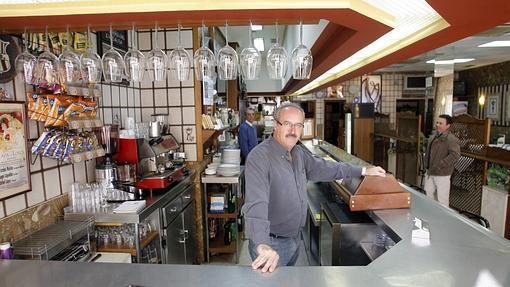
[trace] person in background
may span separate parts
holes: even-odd
[[[327,161],[313,155],[301,144],[297,144],[303,132],[305,115],[301,107],[293,103],[284,103],[274,111],[274,126],[273,134],[252,150],[248,156],[246,163],[245,176],[245,203],[241,209],[245,219],[246,233],[249,240],[249,252],[253,261],[251,265],[253,269],[259,269],[263,272],[273,272],[277,266],[294,266],[299,256],[299,232],[305,224],[307,212],[307,180],[331,181],[348,177],[375,176],[385,176],[385,170],[379,167],[373,167],[367,168],[339,162]]]
[[[241,124],[239,132],[239,137],[238,139],[240,147],[241,153],[241,157],[242,163],[244,163],[248,155],[253,148],[258,144],[257,137],[257,130],[255,125],[253,124],[255,119],[255,112],[252,108],[248,108],[245,113],[246,117],[246,121]]]
[[[428,197],[436,199],[442,204],[448,207],[449,205],[450,183],[450,178],[453,172],[455,163],[460,157],[460,149],[459,140],[449,130],[450,126],[453,122],[452,116],[441,114],[436,122],[436,133],[432,135],[429,140],[425,160],[426,167],[425,182],[424,188]]]

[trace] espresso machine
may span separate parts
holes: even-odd
[[[123,163],[134,164],[136,167],[135,186],[140,189],[163,189],[175,182],[179,181],[183,178],[184,174],[183,153],[178,152],[180,146],[174,136],[170,134],[166,124],[164,115],[159,114],[154,116],[149,126],[150,130],[148,138],[119,138],[119,150],[115,157],[117,163]]]
[[[106,188],[114,188],[114,183],[117,179],[117,168],[116,164],[113,159],[113,156],[117,153],[119,141],[118,125],[106,125],[101,128],[99,134],[97,135],[103,148],[105,151],[105,156],[97,160],[95,173],[96,175],[96,181],[102,184]]]

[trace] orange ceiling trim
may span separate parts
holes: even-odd
[[[339,78],[325,84],[314,89],[308,92],[317,91],[372,72],[384,67],[401,62],[413,57],[481,32],[510,21],[510,1],[506,0],[498,0],[484,1],[472,0],[468,1],[464,0],[427,0],[430,6],[440,14],[451,26],[439,32],[414,43],[394,53],[388,55]],[[290,93],[298,90],[293,88],[285,92]],[[339,58],[332,67],[343,60]],[[305,85],[297,85],[302,87]]]

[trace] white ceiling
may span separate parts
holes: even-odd
[[[450,60],[456,58],[473,58],[476,60],[465,63],[455,64],[454,70],[459,71],[502,62],[510,61],[510,47],[479,48],[478,45],[484,44],[488,42],[499,40],[510,40],[510,23],[507,23],[476,35],[472,36],[417,56],[411,58],[406,61],[377,70],[377,72],[434,72],[434,64],[427,64],[426,61],[434,59],[439,60]]]

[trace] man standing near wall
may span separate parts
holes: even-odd
[[[454,164],[460,157],[460,148],[459,141],[449,130],[450,126],[453,122],[452,116],[443,114],[438,117],[436,124],[436,132],[429,140],[426,156],[426,166],[427,172],[425,176],[425,184],[424,188],[426,192],[427,196],[438,200],[442,204],[448,207],[449,205],[450,183],[450,179],[454,169]]]
[[[256,126],[253,124],[255,119],[255,111],[251,108],[246,109],[246,120],[241,124],[239,132],[239,136],[238,140],[240,145],[241,155],[242,162],[244,163],[247,157],[249,152],[258,144],[257,137],[257,133]]]

